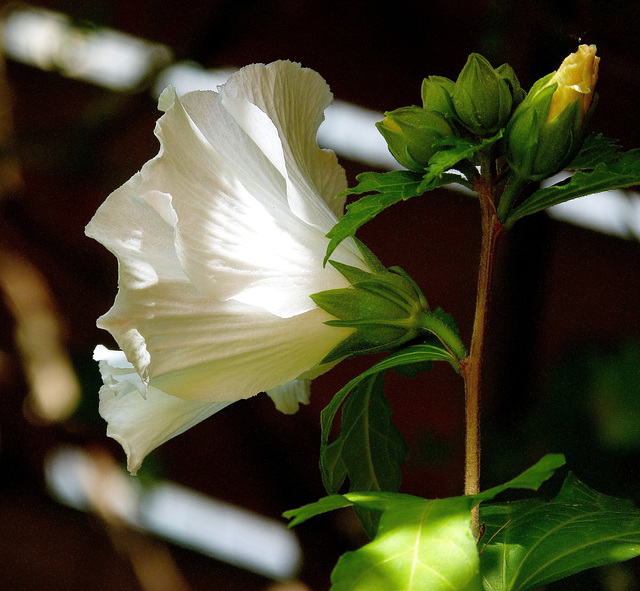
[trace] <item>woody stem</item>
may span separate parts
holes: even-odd
[[[482,238],[474,324],[470,353],[467,359],[462,372],[465,383],[465,421],[466,425],[465,444],[465,495],[477,494],[480,489],[481,427],[481,387],[482,369],[491,297],[498,243],[504,228],[497,218],[491,181],[486,177],[478,180],[477,187],[481,208]],[[472,517],[472,529],[476,538],[479,530],[478,508],[475,507]]]

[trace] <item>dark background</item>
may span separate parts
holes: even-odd
[[[47,452],[64,442],[109,452],[122,464],[121,447],[105,437],[105,426],[96,413],[99,376],[90,356],[96,343],[112,344],[109,335],[95,328],[95,319],[110,307],[117,288],[116,261],[104,248],[84,237],[83,228],[101,202],[158,151],[152,130],[159,113],[148,91],[120,94],[7,60],[5,72],[14,133],[4,123],[2,161],[19,165],[23,181],[8,187],[0,201],[0,263],[20,259],[40,271],[64,328],[64,340],[80,377],[84,395],[80,409],[62,424],[44,425],[23,410],[28,387],[15,339],[16,324],[9,306],[0,303],[0,588],[11,590],[142,590],[131,564],[131,539],[114,533],[101,519],[64,508],[49,498],[43,480],[43,463]],[[630,149],[640,147],[640,120],[636,106],[640,90],[639,3],[625,0],[422,2],[379,3],[325,0],[92,1],[41,2],[83,24],[106,26],[171,47],[177,60],[191,59],[211,69],[287,58],[319,71],[337,98],[380,111],[419,103],[421,79],[434,74],[455,78],[471,51],[481,52],[496,66],[506,61],[514,67],[524,88],[554,68],[581,42],[595,43],[602,58],[598,86],[600,102],[591,126]],[[548,451],[564,452],[577,475],[599,491],[640,500],[640,427],[632,425],[623,445],[610,443],[601,425],[640,409],[640,305],[640,248],[637,241],[603,235],[536,215],[519,222],[503,245],[492,318],[485,391],[484,480],[488,487],[515,475]],[[317,466],[320,411],[340,387],[371,361],[362,359],[344,363],[313,383],[312,403],[292,418],[278,414],[264,395],[234,405],[161,447],[148,463],[162,477],[272,517],[324,495]],[[421,286],[432,307],[441,306],[455,317],[467,344],[471,333],[479,241],[479,208],[472,198],[441,191],[387,210],[357,235],[388,265],[401,265]],[[462,494],[463,384],[448,367],[441,367],[413,382],[389,375],[389,395],[397,425],[410,443],[411,457],[404,469],[403,491],[428,497]],[[329,589],[329,574],[339,554],[363,542],[349,515],[320,517],[296,529],[306,553],[300,581],[315,591]],[[169,552],[191,589],[267,589],[271,583],[261,577],[169,545]],[[623,571],[611,570],[559,585],[553,589],[635,589],[638,566],[632,562]],[[344,160],[351,184],[367,166]]]

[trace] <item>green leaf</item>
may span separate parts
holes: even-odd
[[[601,156],[606,152],[609,156],[608,160],[598,162],[592,170],[577,171],[568,179],[549,187],[538,190],[534,193],[520,205],[512,210],[506,222],[509,226],[522,217],[535,213],[557,204],[586,195],[640,184],[640,148],[620,154],[616,154],[611,151],[605,152],[601,150],[602,145],[598,150]],[[577,162],[583,165],[589,162],[585,156],[584,160]]]
[[[285,513],[296,524],[315,515],[350,505],[361,509],[382,512],[377,534],[374,540],[356,551],[346,553],[339,561],[332,574],[332,591],[415,591],[426,589],[430,591],[481,591],[480,565],[476,543],[471,532],[471,507],[483,500],[488,500],[508,488],[538,488],[565,459],[560,455],[549,455],[519,476],[507,483],[493,488],[478,495],[431,500],[395,493],[356,492],[323,498],[316,503]]]
[[[486,524],[485,539],[493,538],[480,555],[484,591],[525,591],[534,589],[589,568],[629,559],[640,554],[640,511],[628,501],[597,493],[570,474],[557,497],[547,503],[537,499],[481,507],[480,519]]]
[[[359,228],[386,208],[398,202],[420,194],[418,191],[422,181],[422,174],[408,171],[393,171],[385,173],[366,172],[357,176],[358,184],[354,187],[347,189],[342,195],[359,194],[373,192],[373,194],[366,195],[347,206],[347,210],[345,214],[334,226],[327,235],[330,240],[325,258],[325,264],[337,246],[346,238],[354,235]]]
[[[381,512],[387,511],[401,505],[432,502],[412,495],[390,492],[380,492],[359,491],[347,493],[343,495],[331,495],[297,509],[287,511],[282,515],[293,520],[290,526],[299,524],[314,516],[339,508],[355,506],[370,510]],[[464,499],[469,510],[480,502],[490,500],[500,493],[510,488],[525,488],[536,490],[554,474],[555,470],[564,465],[565,459],[562,454],[547,454],[533,466],[518,476],[508,482],[471,496],[457,497],[440,500]]]
[[[473,159],[478,152],[491,146],[501,139],[503,133],[501,129],[496,135],[481,141],[453,136],[443,138],[433,143],[440,148],[429,161],[427,170],[419,187],[420,194],[445,184],[458,180],[457,175],[444,176],[445,172],[453,168],[462,161]]]
[[[366,172],[357,176],[358,184],[341,193],[347,195],[369,193],[348,206],[345,214],[326,235],[330,240],[324,262],[326,263],[337,246],[346,238],[354,235],[358,229],[388,207],[401,201],[420,195],[437,187],[455,182],[465,182],[460,175],[446,172],[452,169],[459,163],[474,158],[479,151],[487,148],[499,141],[502,136],[502,130],[494,136],[480,141],[452,136],[448,136],[435,141],[434,145],[438,147],[438,151],[430,158],[424,174],[404,170],[384,173]]]
[[[616,158],[616,153],[621,149],[617,140],[605,137],[601,134],[592,134],[586,137],[578,153],[566,168],[570,170],[578,170],[593,169],[598,163]]]
[[[349,475],[351,491],[398,491],[401,480],[400,464],[406,461],[408,454],[408,448],[402,435],[391,421],[392,412],[391,407],[383,393],[383,373],[377,373],[359,382],[346,402],[342,411],[340,436],[323,450],[323,464],[334,467],[327,475],[331,479],[328,483],[336,492],[343,482],[335,482],[345,473]],[[359,510],[358,515],[368,535],[374,537],[379,517]]]
[[[381,400],[382,394],[367,393],[367,389],[375,386],[374,381],[389,369],[405,367],[415,369],[426,362],[445,360],[457,367],[456,359],[435,339],[429,342],[414,345],[394,352],[352,380],[339,391],[321,413],[321,434],[320,466],[324,486],[329,494],[337,493],[348,476],[351,490],[356,486],[361,487],[365,482],[375,483],[374,474],[380,474],[377,489],[384,487],[396,490],[399,484],[394,475],[399,475],[398,465],[403,462],[406,449],[400,441],[402,437],[391,422],[391,410],[385,410],[386,401]],[[349,407],[345,406],[341,423],[341,433],[335,441],[328,444],[335,416],[343,403],[353,391],[357,397]],[[386,433],[391,439],[380,438],[379,433]],[[375,421],[368,415],[372,410],[376,413]],[[366,463],[361,459],[370,457],[374,459]],[[374,433],[367,432],[365,428],[374,428]],[[360,490],[377,490],[373,487]]]
[[[556,470],[565,464],[565,457],[561,454],[547,454],[533,466],[515,478],[504,484],[500,485],[479,493],[473,497],[476,501],[476,505],[479,502],[490,500],[500,493],[510,488],[536,490],[547,480],[554,474]]]
[[[447,361],[456,367],[457,361],[438,341],[423,343],[404,348],[391,354],[350,381],[336,394],[332,400],[321,412],[322,444],[326,446],[331,430],[331,426],[338,409],[354,387],[362,380],[374,374],[404,365],[410,365],[427,361]]]
[[[470,527],[471,518],[470,509],[474,502],[473,497],[458,497],[434,500],[428,500],[408,495],[388,493],[348,493],[326,497],[315,503],[284,513],[285,518],[293,518],[292,525],[297,524],[313,516],[350,505],[362,509],[382,512],[376,538],[358,550],[342,555],[333,572],[331,591],[416,591],[426,589],[430,591],[481,591],[478,552]]]
[[[355,552],[348,552],[341,557],[332,574],[332,591],[416,591],[420,590],[439,591],[481,591],[476,543],[471,533],[469,498],[459,497],[450,499],[434,500],[415,499],[411,501],[401,500],[382,513],[376,539]]]
[[[297,509],[290,510],[283,513],[284,517],[291,520],[287,527],[291,528],[309,519],[318,515],[339,509],[353,506],[353,503],[343,495],[331,495],[318,500],[317,502],[306,505]]]
[[[360,194],[370,192],[384,193],[397,196],[399,200],[408,198],[412,196],[415,189],[420,183],[423,175],[412,171],[401,170],[383,173],[367,172],[357,175],[356,179],[359,183],[354,187],[348,188],[341,194],[345,195]],[[348,209],[352,208],[354,204],[351,204]]]
[[[399,488],[400,480],[399,464],[406,461],[407,451],[406,443],[391,421],[392,411],[389,403],[382,393],[383,373],[377,373],[359,382],[344,405],[341,421],[342,427],[340,436],[325,449],[325,457],[340,456],[347,466],[352,490],[365,491],[394,491]]]

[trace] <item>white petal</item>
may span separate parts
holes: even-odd
[[[345,198],[335,199],[336,195],[346,189],[346,176],[334,153],[329,150],[321,150],[317,145],[316,137],[318,128],[324,118],[324,111],[334,98],[327,84],[317,72],[288,61],[278,61],[267,65],[255,64],[248,66],[233,74],[219,90],[227,109],[246,132],[263,150],[285,178],[289,178],[295,193],[288,195],[290,207],[300,218],[327,231],[333,223],[333,218],[327,215],[327,209],[317,199],[318,194],[336,215],[342,216]],[[256,110],[246,107],[247,103],[255,106],[268,116],[263,118],[256,117]],[[269,121],[277,134],[266,133],[265,120]],[[199,127],[202,119],[193,117]]]
[[[200,295],[192,286],[176,283],[164,283],[137,290],[128,289],[121,276],[121,288],[112,309],[98,321],[99,326],[110,331],[147,383],[175,396],[191,400],[224,401],[246,398],[288,382],[313,369],[330,350],[350,334],[353,330],[327,326],[323,323],[332,317],[319,308],[285,320],[261,309],[233,301],[220,302]],[[139,365],[134,361],[141,358],[141,346],[149,354],[149,365]]]
[[[123,443],[134,467],[151,448],[233,401],[278,388],[273,394],[279,406],[289,411],[304,395],[299,386],[281,387],[296,379],[316,376],[331,367],[318,365],[325,355],[353,331],[324,325],[331,317],[312,303],[310,293],[349,286],[347,281],[332,267],[321,267],[328,240],[324,235],[343,208],[331,199],[345,186],[344,175],[333,153],[318,149],[315,134],[331,96],[320,76],[295,64],[280,62],[266,66],[252,66],[236,74],[219,92],[190,93],[181,103],[170,88],[161,97],[160,106],[165,112],[155,129],[162,146],[159,153],[122,187],[110,195],[88,226],[86,233],[100,241],[117,256],[119,264],[119,292],[112,308],[98,323],[111,332],[137,371],[101,360],[105,384],[101,396],[101,411],[109,420],[111,433]],[[367,270],[352,240],[346,240],[336,249],[335,259]],[[141,436],[134,431],[138,421],[145,425]]]
[[[277,290],[269,290],[275,303],[310,277],[304,299],[314,308],[286,322],[258,307],[220,301],[215,295],[200,289],[202,283],[192,283],[183,271],[174,246],[176,233],[173,222],[177,217],[175,177],[194,178],[209,171],[208,165],[198,163],[208,147],[192,155],[198,138],[187,118],[183,117],[174,142],[127,183],[108,198],[87,227],[87,234],[103,242],[119,259],[120,289],[112,310],[99,320],[99,326],[109,330],[144,380],[162,379],[168,393],[185,398],[215,401],[244,398],[294,379],[311,368],[349,332],[321,325],[329,316],[314,307],[308,295],[313,291],[346,286],[346,281],[332,269],[333,275],[323,273],[320,261],[313,267],[308,259],[299,262],[304,266],[290,277],[271,271]],[[228,242],[222,241],[214,256],[222,256],[232,239],[245,238],[269,225],[240,219],[248,228],[244,236],[231,222],[239,210],[237,199],[227,203],[218,194],[213,202],[202,204],[221,213],[210,221]],[[194,195],[185,179],[186,201],[190,197],[197,201],[206,191],[206,182]],[[245,255],[247,259],[268,248],[268,240]],[[246,293],[263,299],[259,285],[246,288]],[[174,169],[163,164],[176,149]],[[275,235],[288,237],[287,228],[279,228]],[[233,283],[223,272],[220,284]],[[251,279],[255,275],[244,272],[236,275]],[[196,386],[193,379],[202,375],[206,377]],[[334,278],[330,281],[317,281],[316,276]],[[247,373],[245,362],[256,367]],[[301,229],[311,228],[298,220]],[[189,233],[198,237],[197,229]],[[154,167],[157,174],[148,173]],[[207,375],[213,369],[215,376]]]
[[[305,405],[309,403],[310,395],[310,384],[308,380],[295,380],[271,389],[266,392],[269,397],[274,401],[277,410],[285,414],[295,414],[298,410],[300,402]]]
[[[292,212],[286,200],[286,182],[255,144],[225,112],[216,93],[192,93],[185,99],[202,120],[201,110],[205,110],[209,116],[208,124],[221,130],[218,135],[214,146],[210,144],[177,98],[158,123],[156,132],[164,147],[160,155],[142,169],[144,182],[141,191],[159,191],[171,194],[173,207],[177,215],[176,234],[176,250],[186,274],[201,292],[220,299],[233,298],[252,305],[261,306],[284,318],[307,311],[315,307],[308,297],[310,293],[347,286],[344,278],[331,267],[321,268],[328,241],[324,235],[336,220],[317,193],[310,196],[330,218],[330,224],[321,230],[306,223]],[[352,244],[348,240],[336,253],[336,259],[366,269]],[[264,120],[259,127],[277,138],[277,132],[264,113],[254,108],[256,117]]]
[[[213,403],[186,401],[169,395],[153,387],[146,389],[131,365],[123,361],[124,355],[101,347],[96,349],[94,356],[99,362],[100,370],[105,384],[100,390],[100,399],[99,412],[108,424],[107,435],[118,441],[125,451],[128,459],[128,468],[132,475],[136,473],[145,457],[158,446],[212,415],[232,403],[228,402]],[[142,395],[146,391],[146,398]]]
[[[170,214],[171,196],[166,194],[154,194],[145,199],[141,189],[142,178],[139,172],[108,197],[85,228],[86,235],[97,240],[118,257],[120,264],[124,264],[131,279],[138,286],[144,287],[162,281],[187,280],[177,256],[174,245],[174,228],[166,219]]]

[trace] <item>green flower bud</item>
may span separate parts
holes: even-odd
[[[453,119],[455,115],[453,104],[452,96],[455,85],[453,81],[445,77],[437,76],[431,76],[423,80],[421,91],[422,100],[424,109],[436,112],[442,115],[448,120]]]
[[[452,135],[453,131],[447,122],[443,115],[414,106],[400,108],[385,114],[385,119],[375,125],[387,142],[389,150],[401,165],[413,171],[420,172],[424,171],[429,159],[437,150],[433,146],[433,142],[442,137]]]
[[[510,166],[519,176],[532,180],[542,180],[562,170],[572,159],[582,143],[584,121],[591,102],[597,77],[599,58],[595,57],[596,47],[583,45],[577,51],[565,59],[557,72],[552,72],[535,83],[525,99],[516,110],[505,132],[506,157]]]
[[[512,110],[513,100],[510,82],[494,69],[486,59],[478,54],[471,54],[467,62],[457,78],[453,92],[453,103],[458,119],[468,130],[477,135],[484,136],[494,134],[508,122]]]
[[[505,63],[496,68],[496,72],[506,81],[510,88],[512,96],[512,109],[515,109],[524,99],[527,93],[521,87],[520,83],[513,69],[510,65]]]

